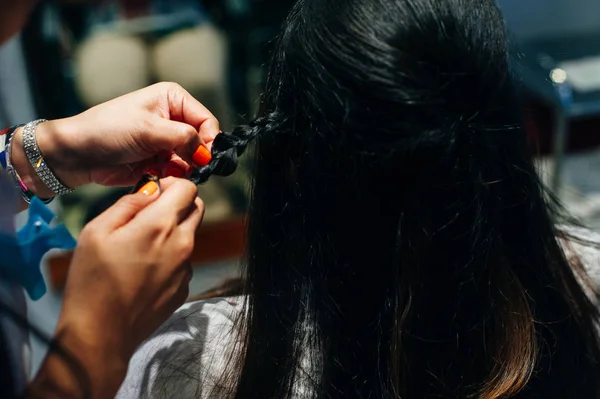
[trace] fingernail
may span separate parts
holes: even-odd
[[[164,175],[167,177],[171,177],[180,178],[184,177],[185,173],[183,170],[177,167],[166,167]]]
[[[202,145],[200,145],[192,157],[195,164],[200,167],[208,165],[212,158],[211,153]]]
[[[138,193],[141,193],[147,196],[152,196],[158,189],[159,188],[157,183],[153,181],[147,183],[138,190]]]
[[[155,169],[150,169],[146,172],[149,174],[155,176],[159,176],[159,172]]]

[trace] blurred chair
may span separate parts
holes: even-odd
[[[142,88],[148,85],[151,81],[150,63],[148,50],[143,40],[134,36],[119,36],[108,33],[106,34],[99,34],[84,40],[78,47],[74,63],[75,76],[74,80],[80,100],[88,107],[102,103],[122,95]]]
[[[207,24],[176,32],[166,37],[155,45],[151,55],[152,69],[160,80],[177,82],[194,94],[217,116],[223,129],[230,129],[232,122],[232,113],[229,106],[226,84],[226,77],[227,41],[225,35],[213,25]]]
[[[217,116],[224,128],[230,127],[232,118],[228,103],[225,74],[227,41],[223,33],[210,23],[209,18],[202,10],[193,8],[191,13],[185,10],[155,15],[143,15],[131,18],[118,17],[97,23],[89,29],[89,32],[78,45],[74,61],[75,83],[79,96],[86,106],[92,106],[140,88],[157,81],[172,81],[180,84],[193,95],[200,100]]]

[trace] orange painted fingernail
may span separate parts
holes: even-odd
[[[200,167],[208,165],[212,158],[212,156],[208,149],[202,145],[200,145],[192,157],[195,164]]]
[[[170,177],[180,178],[184,177],[185,173],[182,169],[175,167],[167,167],[165,170],[165,176]]]
[[[157,183],[153,181],[147,183],[138,190],[138,193],[141,193],[147,196],[151,196],[158,191],[159,188]]]

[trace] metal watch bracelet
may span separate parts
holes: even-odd
[[[33,121],[25,125],[22,131],[23,150],[27,158],[38,176],[48,189],[57,195],[69,194],[75,190],[69,188],[59,181],[55,174],[49,167],[45,161],[42,153],[38,145],[36,137],[36,129],[38,125],[47,121],[43,119]]]
[[[12,150],[12,143],[14,136],[14,132],[19,128],[25,125],[17,125],[8,129],[7,133],[4,162],[5,170],[13,180],[15,187],[20,193],[22,200],[28,204],[30,204],[35,195],[35,194],[28,189],[20,177],[18,173],[12,164],[11,160]],[[45,204],[49,204],[55,198],[53,197],[45,199],[39,199]]]

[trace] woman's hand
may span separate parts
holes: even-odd
[[[188,260],[193,249],[195,232],[202,218],[204,210],[193,183],[181,179],[168,178],[162,180],[163,193],[154,192],[157,184],[152,182],[143,191],[150,195],[138,194],[126,196],[104,213],[88,224],[81,233],[71,266],[64,294],[64,302],[55,337],[60,346],[75,355],[90,380],[93,397],[113,397],[124,377],[129,359],[136,347],[163,323],[186,300],[192,271]],[[45,376],[47,380],[71,382],[60,390],[80,398],[81,389],[68,363],[56,356],[48,359],[36,387],[41,387]]]
[[[218,121],[207,109],[179,85],[171,83],[159,83],[144,89],[131,93],[95,107],[74,117],[47,122],[38,126],[36,135],[39,147],[47,163],[62,183],[71,188],[75,188],[90,183],[112,186],[134,185],[144,172],[150,168],[166,168],[164,174],[182,175],[188,172],[192,164],[192,156],[202,143],[208,148],[219,131]],[[22,150],[21,135],[19,131],[13,139],[12,160],[22,179],[35,194],[43,198],[53,196],[37,177]]]

